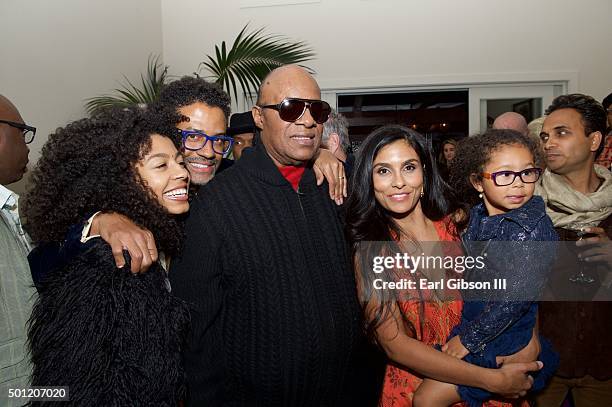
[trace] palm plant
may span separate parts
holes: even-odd
[[[92,115],[105,108],[112,106],[127,107],[135,105],[147,104],[156,100],[162,87],[167,81],[168,67],[162,64],[159,57],[150,55],[148,59],[146,77],[141,74],[141,87],[134,85],[128,78],[124,76],[126,84],[122,84],[122,88],[115,89],[116,95],[103,95],[87,99],[85,106],[88,113]]]
[[[204,68],[212,74],[207,77],[223,87],[229,95],[233,93],[236,101],[238,96],[237,83],[241,86],[244,96],[252,100],[252,95],[266,75],[272,70],[280,66],[288,64],[298,64],[312,59],[315,55],[314,51],[304,42],[294,42],[282,35],[265,34],[263,28],[247,33],[248,23],[238,35],[228,52],[225,41],[215,47],[216,59],[207,54],[208,60],[200,63],[198,70]],[[303,67],[311,72],[313,72],[309,67]]]

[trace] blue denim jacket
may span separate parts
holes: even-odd
[[[507,290],[483,290],[476,296],[464,292],[464,304],[461,323],[452,330],[450,337],[459,335],[461,343],[471,352],[463,359],[470,363],[489,368],[497,368],[496,357],[515,353],[527,345],[532,337],[537,315],[537,304],[536,299],[544,284],[555,257],[557,236],[550,218],[546,215],[544,202],[540,196],[534,196],[521,207],[503,214],[489,216],[483,203],[477,205],[471,210],[469,227],[461,238],[470,256],[485,255],[485,269],[475,271],[466,278],[472,281],[500,278],[509,280]],[[541,371],[532,374],[534,380],[532,391],[541,390],[558,367],[558,357],[547,340],[540,337],[542,349],[538,359],[545,363]],[[483,401],[492,396],[487,390],[466,386],[458,386],[459,395],[470,407],[481,406]]]
[[[470,255],[481,255],[482,250],[489,255],[485,261],[486,270],[468,276],[467,280],[506,278],[508,282],[507,290],[488,290],[479,294],[479,301],[469,302],[469,293],[464,308],[462,322],[457,328],[462,344],[472,353],[482,353],[487,345],[523,317],[527,325],[533,325],[538,306],[534,301],[543,287],[555,257],[555,245],[534,242],[557,241],[558,237],[551,220],[546,214],[544,200],[538,196],[534,196],[521,207],[503,214],[489,216],[483,202],[471,209],[469,226],[462,237],[466,249]],[[514,332],[515,339],[522,343],[531,338],[531,331],[526,331],[517,337],[518,332]],[[531,301],[517,301],[517,298],[533,299]],[[475,254],[478,245],[485,248]],[[498,349],[494,352],[507,351],[509,349]]]

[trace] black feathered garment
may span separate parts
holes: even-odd
[[[109,246],[100,239],[94,239],[85,250],[49,275],[41,287],[30,321],[29,338],[33,367],[32,386],[68,386],[71,402],[60,405],[92,406],[175,406],[184,395],[184,373],[181,361],[181,353],[189,324],[189,315],[184,303],[169,293],[165,273],[159,264],[154,264],[146,273],[135,275],[129,272],[129,265],[120,270],[116,268]],[[32,402],[36,406],[51,405],[51,402]]]

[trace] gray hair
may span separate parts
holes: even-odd
[[[350,150],[351,145],[348,133],[348,121],[344,116],[332,109],[328,119],[324,124],[323,128],[322,141],[323,145],[327,145],[330,135],[334,133],[338,134],[342,150],[347,154]]]

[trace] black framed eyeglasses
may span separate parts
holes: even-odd
[[[529,168],[519,172],[509,171],[510,170],[501,171],[490,173],[485,172],[481,174],[484,178],[493,180],[494,184],[497,186],[507,186],[513,184],[516,178],[516,177],[520,177],[521,181],[525,183],[533,183],[537,182],[540,177],[543,170],[540,168]]]
[[[320,100],[315,100],[295,98],[284,98],[279,104],[273,105],[263,105],[258,107],[263,108],[267,108],[277,110],[281,119],[287,122],[294,122],[303,116],[304,113],[307,107],[315,122],[319,124],[326,122],[331,112],[331,107],[327,102]]]
[[[224,135],[210,136],[198,130],[183,130],[177,129],[182,138],[182,145],[186,150],[195,151],[199,150],[205,146],[210,140],[214,153],[225,155],[230,151],[233,143],[233,139]]]
[[[26,124],[3,120],[0,120],[0,123],[3,123],[15,128],[20,129],[24,137],[25,141],[26,144],[30,144],[33,140],[36,133],[36,128],[31,126],[26,125]]]

